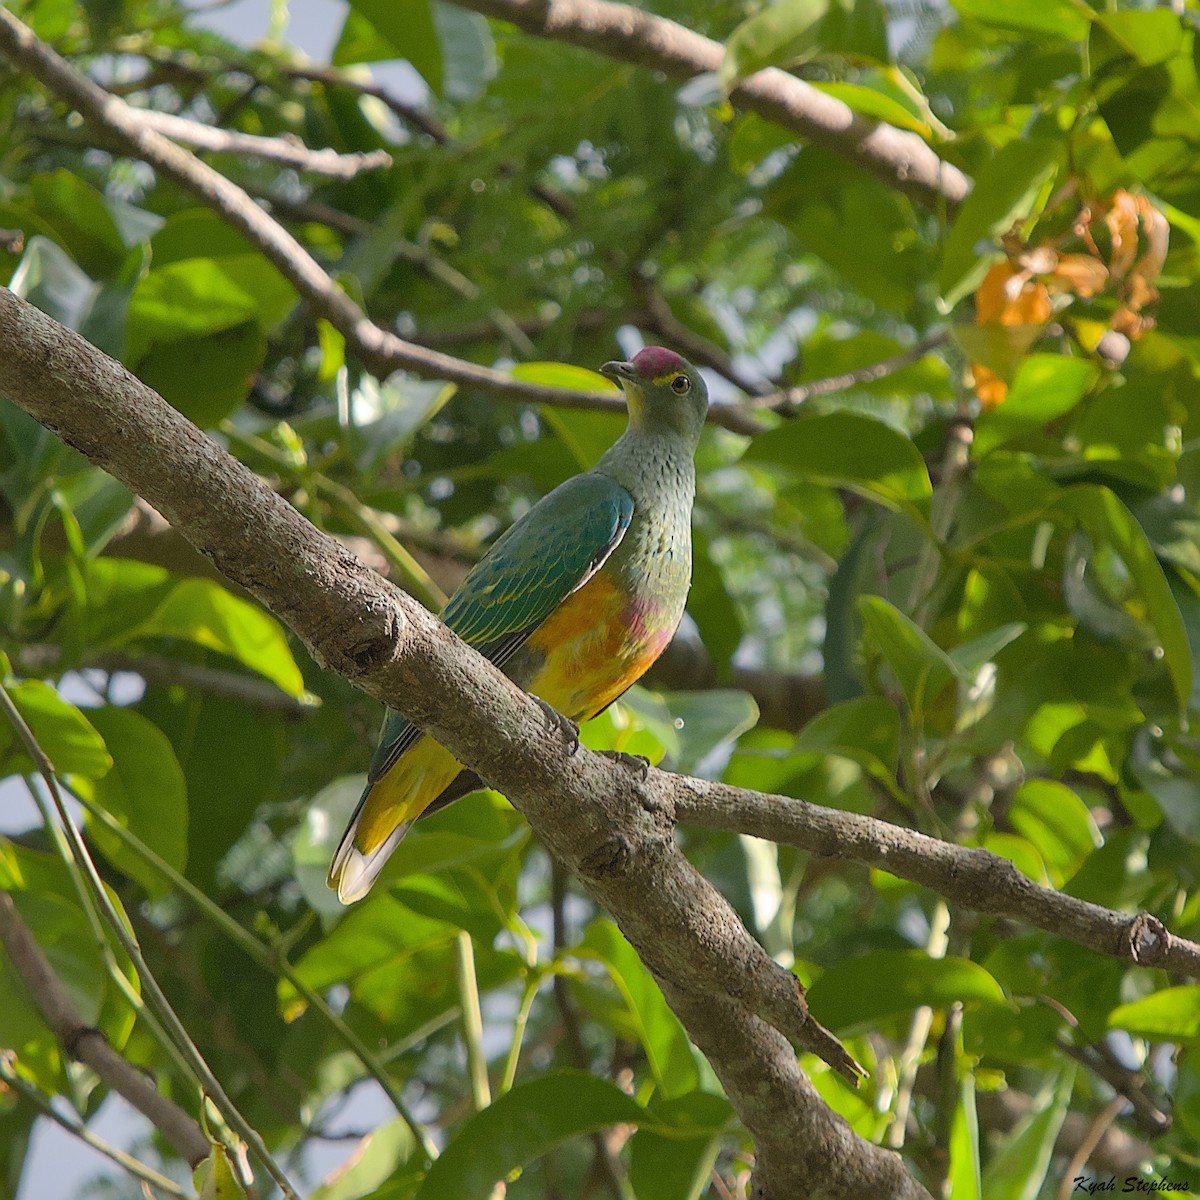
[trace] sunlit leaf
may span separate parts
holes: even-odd
[[[113,760],[113,767],[98,779],[77,781],[76,788],[180,873],[186,864],[188,815],[185,779],[168,738],[150,721],[134,711],[109,706],[92,710],[89,715]],[[152,894],[159,894],[165,887],[163,876],[96,819],[88,821],[91,839],[114,867],[140,882]]]
[[[98,780],[112,767],[112,759],[101,735],[81,710],[61,699],[54,689],[40,680],[25,680],[7,687],[10,698],[28,725],[39,746],[60,774]],[[8,721],[0,721],[0,761],[6,774],[30,774],[37,770]]]

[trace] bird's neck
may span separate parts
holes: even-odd
[[[649,505],[657,506],[668,500],[673,507],[682,502],[689,512],[695,487],[694,464],[695,447],[674,431],[654,432],[643,430],[631,424],[593,468],[618,483],[628,491],[638,506]]]

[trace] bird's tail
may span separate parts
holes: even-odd
[[[330,867],[327,882],[345,905],[366,896],[388,859],[416,820],[454,780],[462,768],[452,755],[431,739],[425,738],[401,757],[385,775],[367,786],[341,840]]]
[[[411,827],[412,822],[402,822],[396,826],[383,842],[365,853],[356,844],[358,821],[357,816],[347,828],[332,860],[327,879],[327,885],[335,890],[341,903],[348,905],[364,897],[369,891],[392,853]],[[365,792],[360,808],[368,796]]]

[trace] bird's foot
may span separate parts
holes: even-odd
[[[651,765],[649,759],[642,755],[616,750],[600,751],[602,756],[608,758],[622,766],[639,772],[641,780],[645,781],[648,777]]]
[[[541,698],[535,695],[531,697],[543,711],[546,717],[548,728],[559,730],[567,744],[568,756],[574,755],[579,746],[579,725],[567,717]]]

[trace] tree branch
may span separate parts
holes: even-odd
[[[189,1200],[188,1193],[176,1183],[97,1135],[86,1125],[59,1112],[48,1097],[21,1076],[16,1069],[17,1057],[11,1050],[0,1050],[0,1079],[20,1097],[37,1110],[42,1117],[57,1124],[67,1132],[139,1180],[179,1200]],[[144,1192],[149,1197],[154,1193]]]
[[[916,134],[862,118],[841,102],[780,69],[768,68],[743,79],[730,93],[730,101],[860,165],[879,180],[930,207],[956,208],[969,192],[973,182],[956,167],[944,161]],[[672,21],[611,0],[452,0],[455,4],[513,24],[530,33],[590,49],[605,56],[657,70],[676,80],[719,70],[725,46]]]
[[[847,1074],[854,1064],[831,1036],[809,1017],[795,977],[770,959],[719,894],[686,860],[675,843],[671,777],[653,774],[650,780],[582,749],[572,758],[536,703],[408,596],[397,591],[326,536],[124,368],[8,291],[0,288],[0,391],[154,505],[227,575],[253,592],[302,638],[320,662],[401,711],[515,803],[550,850],[614,916],[721,1079],[729,1098],[756,1142],[757,1185],[763,1198],[926,1196],[895,1155],[859,1138],[826,1106],[798,1064],[790,1042],[822,1054]]]
[[[116,1092],[146,1116],[185,1161],[194,1166],[209,1155],[210,1145],[199,1123],[173,1101],[158,1092],[150,1078],[114,1050],[101,1031],[85,1023],[7,891],[0,891],[0,939],[8,958],[51,1031],[55,1034],[68,1056],[89,1066],[107,1087]]]
[[[892,356],[853,370],[801,384],[767,395],[753,396],[750,407],[772,410],[785,415],[792,415],[803,404],[812,398],[836,393],[859,385],[876,381],[915,363],[949,340],[949,332],[942,330],[923,339],[914,345]]]
[[[338,179],[350,179],[362,172],[386,168],[392,164],[391,155],[382,150],[363,153],[343,154],[329,148],[312,150],[295,137],[275,137],[249,134],[208,125],[172,114],[131,107],[146,128],[154,130],[180,144],[205,151],[238,155],[243,154],[275,162],[307,172]]]
[[[98,86],[44,43],[6,9],[0,8],[0,50],[10,61],[38,79],[48,89],[72,105],[96,132],[115,141],[130,155],[142,159],[213,210],[252,241],[296,289],[314,311],[342,333],[351,351],[379,378],[401,369],[464,385],[511,400],[565,407],[624,412],[624,405],[617,391],[589,392],[526,383],[495,370],[408,342],[374,324],[296,239],[234,183],[143,122],[144,112]],[[756,420],[733,405],[713,405],[708,420],[739,433],[752,435],[762,428]]]
[[[1169,932],[1158,918],[1146,913],[1130,916],[1039,886],[1017,870],[1011,862],[982,849],[967,848],[862,815],[822,807],[790,797],[767,795],[699,779],[665,776],[678,819],[709,828],[746,833],[828,857],[853,859],[930,888],[966,909],[1016,918],[1089,948],[1141,966],[1156,967],[1200,979],[1200,945]]]

